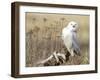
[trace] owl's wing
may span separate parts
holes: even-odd
[[[80,48],[79,41],[78,41],[76,33],[73,33],[72,38],[72,45],[74,49],[77,54],[80,54]]]

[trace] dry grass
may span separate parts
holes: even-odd
[[[79,23],[80,29],[79,34],[78,34],[81,46],[82,55],[81,56],[77,56],[77,54],[73,59],[73,63],[69,58],[68,61],[65,61],[67,62],[61,65],[71,65],[88,64],[89,62],[89,51],[88,53],[89,47],[89,41],[88,43],[89,39],[88,40],[89,36],[89,27],[88,29],[89,23],[88,25],[89,20],[89,16],[77,15],[69,15],[53,14],[48,14],[32,13],[26,13],[26,67],[30,67],[37,66],[36,64],[37,62],[45,59],[49,56],[55,51],[56,51],[66,54],[63,42],[61,38],[61,32],[64,27],[68,24],[68,22],[73,20]],[[51,63],[54,63],[54,61],[53,59]],[[42,65],[41,65],[39,66],[44,66]],[[84,23],[83,21],[84,19]]]

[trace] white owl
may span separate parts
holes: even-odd
[[[65,45],[68,51],[71,55],[72,56],[76,55],[75,54],[75,53],[79,55],[80,55],[80,49],[79,42],[77,38],[77,32],[79,28],[77,23],[73,21],[71,21],[70,23],[69,21],[68,27],[67,25],[64,29],[63,27],[62,34],[62,38]]]

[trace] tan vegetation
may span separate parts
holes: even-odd
[[[74,59],[74,62],[71,62],[71,61],[69,58],[68,61],[65,63],[61,65],[69,65],[88,64],[89,62],[89,16],[83,15],[73,15],[57,14],[51,14],[47,13],[49,14],[43,13],[26,13],[26,40],[25,38],[26,42],[26,66],[29,67],[37,66],[36,63],[37,62],[47,58],[49,56],[55,51],[57,51],[61,53],[64,53],[65,55],[65,48],[63,42],[61,38],[61,33],[63,28],[71,21],[75,21],[79,24],[80,28],[79,33],[78,31],[78,35],[80,43],[82,55],[80,56],[76,56],[72,59]],[[42,66],[44,65],[39,65]],[[53,61],[52,62],[53,64]]]

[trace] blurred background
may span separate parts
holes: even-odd
[[[74,62],[72,63],[70,60],[66,62],[67,63],[63,65],[78,65],[89,64],[89,16],[87,15],[83,15],[61,14],[42,13],[31,13],[27,12],[25,18],[26,16],[26,23],[25,21],[26,25],[26,38],[25,36],[26,44],[26,67],[30,67],[37,66],[36,64],[37,62],[45,59],[51,55],[54,51],[57,51],[61,53],[64,53],[63,45],[64,46],[63,42],[61,38],[62,29],[67,26],[70,21],[74,21],[78,23],[79,27],[79,30],[77,34],[78,35],[78,39],[80,44],[81,52],[81,56],[77,56],[74,58]],[[39,65],[42,66],[44,65]]]

